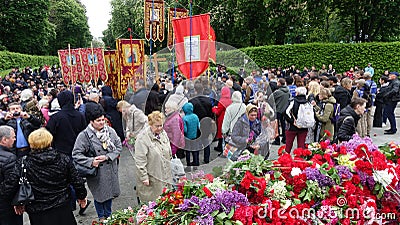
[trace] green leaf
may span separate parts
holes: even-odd
[[[219,213],[217,216],[217,220],[218,218],[221,222],[222,221],[226,218],[228,217],[225,212],[221,212],[223,213]]]
[[[228,217],[230,220],[233,216],[235,211],[233,207],[228,215]]]
[[[277,179],[280,177],[281,177],[282,173],[280,172],[276,172],[278,171],[274,172],[274,178]]]

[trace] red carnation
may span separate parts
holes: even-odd
[[[212,193],[205,185],[203,188],[204,193],[209,197],[212,197]]]
[[[343,155],[346,155],[347,154],[347,150],[345,146],[341,146],[339,149],[339,153]]]
[[[324,133],[329,137],[333,136],[332,135],[330,131],[326,130],[324,130]]]

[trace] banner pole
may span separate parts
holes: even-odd
[[[192,0],[190,0],[190,10],[189,14],[190,18],[190,38],[189,42],[190,48],[190,58],[189,56],[190,60],[190,80],[192,80]]]
[[[131,28],[128,28],[128,30],[130,33],[130,46],[131,56],[131,60],[132,70],[131,68],[133,78],[134,86],[134,90],[137,91],[135,90],[136,78],[134,72],[134,60],[135,62],[134,57],[133,51],[132,36],[132,32]]]
[[[73,82],[72,66],[73,61],[72,57],[71,52],[70,44],[68,44],[68,50],[70,65],[69,64],[70,68],[70,81],[69,79],[67,86],[68,84],[68,88],[70,88],[70,84],[71,78]]]

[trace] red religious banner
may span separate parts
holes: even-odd
[[[58,52],[62,73],[64,83],[68,85],[70,83],[75,84],[78,79],[83,79],[83,72],[80,52],[79,49],[73,49],[69,50],[58,50]]]
[[[186,17],[188,16],[188,10],[187,10],[183,8],[169,8],[168,15],[168,31],[167,42],[167,46],[170,50],[173,48],[174,42],[174,37],[172,25],[172,19],[174,19]]]
[[[116,98],[118,98],[119,94],[119,87],[118,83],[119,77],[118,73],[119,69],[118,60],[118,56],[116,50],[106,50],[104,51],[104,55],[106,70],[108,75],[108,79],[106,83],[108,85],[111,87]]]
[[[144,24],[145,36],[146,40],[150,40],[151,39],[154,41],[159,40],[161,43],[164,39],[164,29],[165,25],[164,18],[164,1],[162,0],[145,0],[144,15]]]
[[[83,79],[78,79],[78,81],[87,83],[91,81],[92,79],[96,82],[97,82],[99,78],[103,81],[107,81],[107,76],[106,69],[104,61],[104,56],[103,49],[101,48],[81,48],[80,51],[82,60],[83,72]]]
[[[135,81],[141,79],[146,80],[144,73],[144,63],[145,59],[144,44],[144,40],[132,39],[134,40],[126,39],[117,39],[117,46],[118,60],[120,67],[118,83],[119,87],[118,95],[119,97],[124,95],[128,87],[128,84],[133,80]]]
[[[190,17],[172,20],[176,41],[175,45],[178,67],[185,77],[190,79],[194,79],[196,78],[206,71],[209,66],[209,59],[216,61],[215,33],[210,24],[210,14],[203,14]]]

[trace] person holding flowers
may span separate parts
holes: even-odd
[[[164,118],[163,113],[156,111],[148,115],[149,127],[139,134],[135,143],[135,154],[134,159],[136,168],[135,173],[136,179],[137,195],[141,202],[155,201],[158,196],[162,194],[162,189],[172,183],[172,177],[170,161],[172,157],[170,142],[166,133],[163,128]]]
[[[258,107],[252,104],[248,104],[246,108],[246,112],[238,119],[233,128],[231,136],[231,144],[239,149],[239,150],[248,148],[252,152],[257,153],[261,149],[265,149],[267,144],[267,140],[260,141],[255,139],[260,135],[262,130],[261,123],[257,118],[258,112]]]
[[[311,102],[314,108],[316,118],[319,121],[317,130],[319,130],[319,138],[321,138],[326,134],[326,130],[330,132],[331,135],[328,137],[331,141],[333,140],[334,132],[334,125],[331,120],[333,113],[334,109],[334,105],[336,102],[335,98],[331,95],[331,93],[329,89],[323,88],[318,95],[321,102],[320,106],[316,104],[315,100]]]

